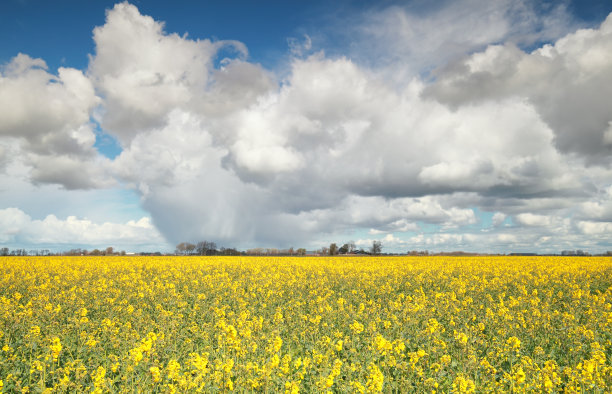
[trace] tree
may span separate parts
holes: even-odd
[[[331,243],[329,247],[329,254],[330,256],[337,255],[338,253],[338,247],[336,243]]]
[[[114,248],[112,247],[107,247],[105,253],[107,255],[113,255],[114,251]]]
[[[377,240],[373,241],[372,246],[370,249],[371,254],[373,255],[377,255],[381,253],[382,249],[382,245],[381,241],[375,241]]]
[[[215,254],[217,250],[216,251],[217,246],[215,242],[203,241],[197,243],[196,249],[196,253],[200,255],[208,255]]]
[[[192,254],[196,247],[197,246],[191,243],[186,243],[185,245],[185,249],[187,254]]]
[[[298,248],[296,252],[297,254],[297,255],[301,256],[305,256],[306,254],[306,249],[304,248]]]
[[[354,253],[356,250],[356,246],[354,242],[354,240],[353,242],[352,240],[348,242],[349,250],[348,252],[350,253]]]
[[[349,250],[349,245],[345,243],[342,247],[340,247],[338,251],[340,255],[341,254],[347,254]]]
[[[175,253],[178,254],[185,254],[186,248],[186,244],[185,242],[180,242],[176,247],[176,249]]]

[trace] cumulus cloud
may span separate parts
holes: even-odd
[[[497,212],[493,215],[492,220],[492,224],[495,226],[499,226],[505,222],[507,215],[501,212]]]
[[[41,59],[34,59],[24,54],[19,54],[0,69],[0,143],[10,146],[18,160],[22,160],[32,168],[31,179],[35,182],[63,184],[67,189],[110,187],[114,182],[104,170],[104,160],[96,157],[97,153],[94,147],[95,137],[90,120],[90,113],[99,102],[91,82],[81,71],[70,68],[60,68],[56,76],[47,72],[47,64]]]
[[[164,30],[164,24],[140,13],[134,5],[124,2],[107,11],[105,24],[94,29],[94,41],[96,45],[96,54],[91,58],[89,74],[103,97],[105,110],[101,119],[103,127],[114,135],[125,146],[140,132],[155,128],[163,127],[167,115],[177,108],[188,108],[200,114],[223,112],[227,106],[246,106],[256,97],[258,92],[270,86],[269,75],[258,66],[240,61],[247,56],[247,50],[243,43],[235,41],[192,40],[174,33],[167,34]],[[237,59],[220,59],[225,66],[219,70],[215,70],[214,65],[218,51],[229,46],[237,53]]]
[[[294,57],[285,79],[279,85],[273,76],[244,57],[228,60],[216,70],[213,61],[219,47],[228,43],[197,40],[163,31],[163,24],[140,14],[136,8],[124,3],[108,11],[106,24],[95,31],[96,53],[91,59],[90,72],[105,101],[101,123],[121,140],[125,151],[112,163],[116,176],[141,191],[143,203],[164,235],[174,241],[207,237],[230,243],[263,243],[283,244],[366,227],[385,232],[419,232],[419,222],[454,231],[477,222],[473,206],[505,211],[524,226],[545,227],[555,224],[536,211],[546,205],[564,205],[556,196],[577,196],[584,187],[584,171],[556,149],[558,136],[535,102],[524,94],[499,94],[495,97],[467,91],[461,98],[473,104],[459,105],[444,95],[445,75],[454,75],[452,66],[432,84],[412,76],[404,85],[390,84],[389,79],[347,57],[327,57],[324,52]],[[461,53],[503,38],[512,42],[504,46],[492,46],[467,58],[472,73],[497,72],[491,80],[501,83],[520,59],[531,56],[514,45],[537,40],[520,34],[508,22],[518,18],[530,26],[545,25],[544,19],[530,20],[533,9],[520,10],[503,1],[490,16],[504,24],[485,24],[490,31],[482,41],[467,42]],[[470,242],[470,235],[449,234],[432,238],[433,244]],[[477,196],[465,205],[456,197],[469,192]],[[434,12],[429,24],[450,12],[445,8]],[[116,39],[125,33],[135,37],[132,42]],[[150,97],[160,97],[152,107],[148,105]],[[415,37],[403,41],[409,46]],[[473,84],[483,90],[487,85]]]
[[[527,226],[545,226],[550,225],[551,221],[550,217],[544,215],[540,215],[531,213],[523,213],[515,216],[515,220],[520,224]]]
[[[562,152],[579,154],[587,163],[609,165],[612,148],[609,139],[609,127],[612,120],[607,99],[612,93],[612,14],[598,28],[581,29],[529,53],[523,51],[510,43],[489,46],[486,50],[476,53],[443,68],[436,74],[436,82],[427,88],[425,95],[454,106],[470,105],[513,97],[522,97],[529,102],[554,133],[554,144]]]
[[[21,210],[15,207],[11,208],[0,209],[0,242],[11,245],[37,244],[48,245],[94,245],[99,247],[112,246],[134,247],[143,246],[150,247],[161,246],[166,247],[165,241],[152,224],[150,218],[144,217],[136,221],[132,220],[125,223],[113,223],[109,222],[95,223],[89,220],[70,216],[63,220],[58,218],[54,215],[49,215],[41,220],[35,220]]]
[[[584,221],[580,221],[577,225],[580,230],[585,234],[589,235],[596,234],[605,234],[609,235],[612,231],[612,222],[600,222]]]

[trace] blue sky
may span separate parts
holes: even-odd
[[[386,251],[426,250],[461,250],[491,252],[589,250],[595,253],[611,250],[612,214],[612,110],[609,106],[612,82],[612,3],[605,1],[548,2],[497,0],[370,2],[273,2],[47,1],[10,0],[0,3],[0,195],[0,244],[11,247],[64,249],[114,246],[126,250],[171,250],[180,241],[212,240],[227,247],[315,247],[352,240],[364,248],[381,239]]]

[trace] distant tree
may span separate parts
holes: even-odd
[[[196,253],[199,255],[205,255],[205,253],[207,249],[207,241],[201,241],[197,243],[196,248]]]
[[[107,247],[105,253],[107,255],[113,255],[114,253],[114,248],[112,247]]]
[[[330,250],[326,247],[322,247],[319,252],[320,252],[321,255],[327,255],[329,251]]]
[[[9,248],[5,247],[1,248],[0,249],[0,255],[3,256],[8,256],[9,254]]]
[[[178,254],[185,254],[186,248],[186,244],[185,242],[181,242],[176,246],[175,253]]]
[[[191,243],[186,243],[185,246],[185,250],[187,254],[193,254],[194,251],[196,247],[196,245]]]
[[[304,248],[298,248],[296,252],[297,255],[302,256],[306,255],[306,249]]]
[[[295,254],[294,248],[292,247],[290,247],[287,252],[287,254],[291,255],[291,256]]]
[[[338,247],[336,243],[331,243],[329,249],[329,254],[330,256],[337,255],[338,253]]]
[[[352,240],[348,242],[348,244],[349,248],[348,253],[354,253],[356,250],[356,246],[354,242]]]
[[[341,254],[347,254],[349,250],[349,245],[345,243],[345,244],[338,249],[338,253]]]
[[[373,255],[377,255],[381,253],[382,249],[382,245],[381,241],[373,241],[372,246],[370,249],[371,254]]]
[[[220,254],[228,256],[238,256],[242,254],[236,249],[234,248],[221,248]]]
[[[90,253],[90,255],[97,256],[101,255],[101,251],[97,249],[93,249]]]
[[[258,256],[263,254],[264,253],[262,248],[254,248],[252,249],[248,249],[246,252],[247,255],[254,255]]]
[[[217,250],[217,246],[215,242],[206,241],[202,241],[197,243],[196,249],[196,253],[200,255],[211,255],[216,254]]]

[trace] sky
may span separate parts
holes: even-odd
[[[386,253],[412,250],[552,253],[580,249],[598,254],[612,249],[612,7],[611,1],[466,0],[450,1],[227,1],[223,2],[155,1],[6,0],[0,3],[0,247],[60,250],[114,247],[118,250],[171,252],[179,242],[213,241],[224,247],[314,248],[351,241],[366,249],[377,239]]]

